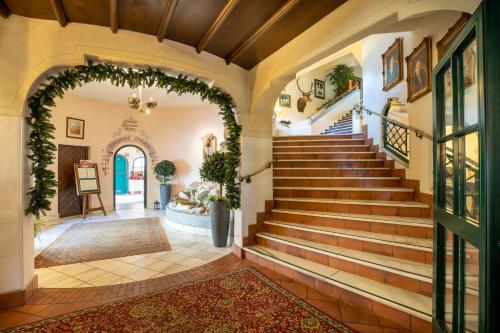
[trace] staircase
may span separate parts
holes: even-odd
[[[255,233],[250,232],[249,246],[244,248],[245,257],[274,270],[351,304],[368,309],[378,316],[399,324],[410,332],[431,332],[432,298],[433,223],[428,205],[415,201],[415,189],[403,187],[406,182],[400,170],[394,170],[394,161],[385,160],[385,154],[379,153],[365,133],[306,136],[275,137],[273,141],[273,156],[276,161],[273,167],[274,199],[256,227]]]
[[[331,126],[322,133],[320,134],[329,134],[327,135],[336,134],[351,134],[353,130],[352,121],[352,110],[347,113],[332,126]]]

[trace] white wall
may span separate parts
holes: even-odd
[[[89,157],[100,166],[102,159],[103,150],[113,139],[113,134],[118,132],[123,120],[132,117],[139,122],[139,130],[133,136],[137,135],[143,130],[158,154],[158,161],[165,159],[172,161],[176,166],[177,171],[172,181],[173,187],[173,195],[183,190],[194,181],[200,180],[199,171],[202,162],[203,150],[202,137],[207,134],[212,133],[216,135],[218,144],[223,140],[223,126],[221,117],[216,106],[210,105],[197,108],[170,109],[159,106],[148,115],[143,115],[123,104],[118,104],[85,98],[67,93],[63,99],[58,99],[52,113],[52,120],[56,128],[54,143],[72,145],[89,146]],[[114,149],[114,153],[129,143],[137,145],[145,151],[148,164],[147,173],[147,207],[152,208],[155,200],[160,200],[158,181],[154,177],[152,162],[147,149],[136,142],[131,141],[122,143]],[[113,159],[111,157],[108,174],[104,174],[103,169],[99,166],[99,173],[104,206],[109,210],[113,205]],[[66,138],[65,126],[67,116],[85,120],[85,139]],[[52,201],[51,217],[57,217],[57,196]],[[57,157],[52,169],[57,173]],[[120,136],[129,134],[122,129]]]
[[[402,37],[403,43],[404,56],[409,55],[425,36],[432,36],[432,62],[433,66],[437,64],[437,52],[435,44],[459,18],[460,14],[448,12],[430,15],[421,19],[414,30],[410,32],[380,34],[370,36],[362,40],[363,52],[363,105],[367,108],[380,113],[384,105],[389,97],[397,97],[408,106],[409,124],[432,135],[432,93],[430,92],[412,103],[406,103],[407,97],[407,89],[406,80],[404,80],[387,92],[382,91],[382,65],[381,56],[394,41],[398,37]],[[410,160],[406,175],[410,179],[420,180],[420,190],[425,193],[433,193],[432,173],[433,169],[432,141],[425,139],[419,139],[412,133],[410,137]],[[369,137],[373,138],[375,144],[381,144],[381,119],[375,115],[369,116],[364,112],[364,123],[368,125]],[[406,78],[406,61],[403,67]],[[404,165],[396,163],[398,167],[404,167]]]

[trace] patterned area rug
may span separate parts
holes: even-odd
[[[239,270],[218,275],[154,293],[91,308],[19,327],[7,332],[164,332],[301,332],[333,332],[353,333],[354,331],[294,296],[252,268],[244,268]]]
[[[171,248],[158,217],[143,218],[100,222],[89,222],[74,224],[35,258],[35,268],[39,268],[120,257],[154,252],[169,251]]]

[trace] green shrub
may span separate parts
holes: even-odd
[[[355,76],[354,75],[354,67],[351,67],[344,64],[339,64],[333,68],[331,72],[329,72],[326,76],[330,83],[335,89],[335,97],[337,97],[348,91],[349,87],[349,80],[353,80]]]
[[[212,182],[219,184],[220,195],[222,196],[223,185],[225,180],[226,174],[226,163],[227,153],[215,152],[207,157],[203,163],[200,169],[200,176],[202,180]]]
[[[161,185],[167,185],[170,179],[170,177],[174,175],[176,171],[176,168],[173,162],[166,160],[160,161],[162,162],[157,163],[154,169],[155,176],[157,180],[159,180]]]

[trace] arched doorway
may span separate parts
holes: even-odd
[[[115,152],[113,163],[113,184],[114,206],[115,210],[143,209],[147,207],[147,160],[146,155],[140,147],[133,145],[124,145]]]

